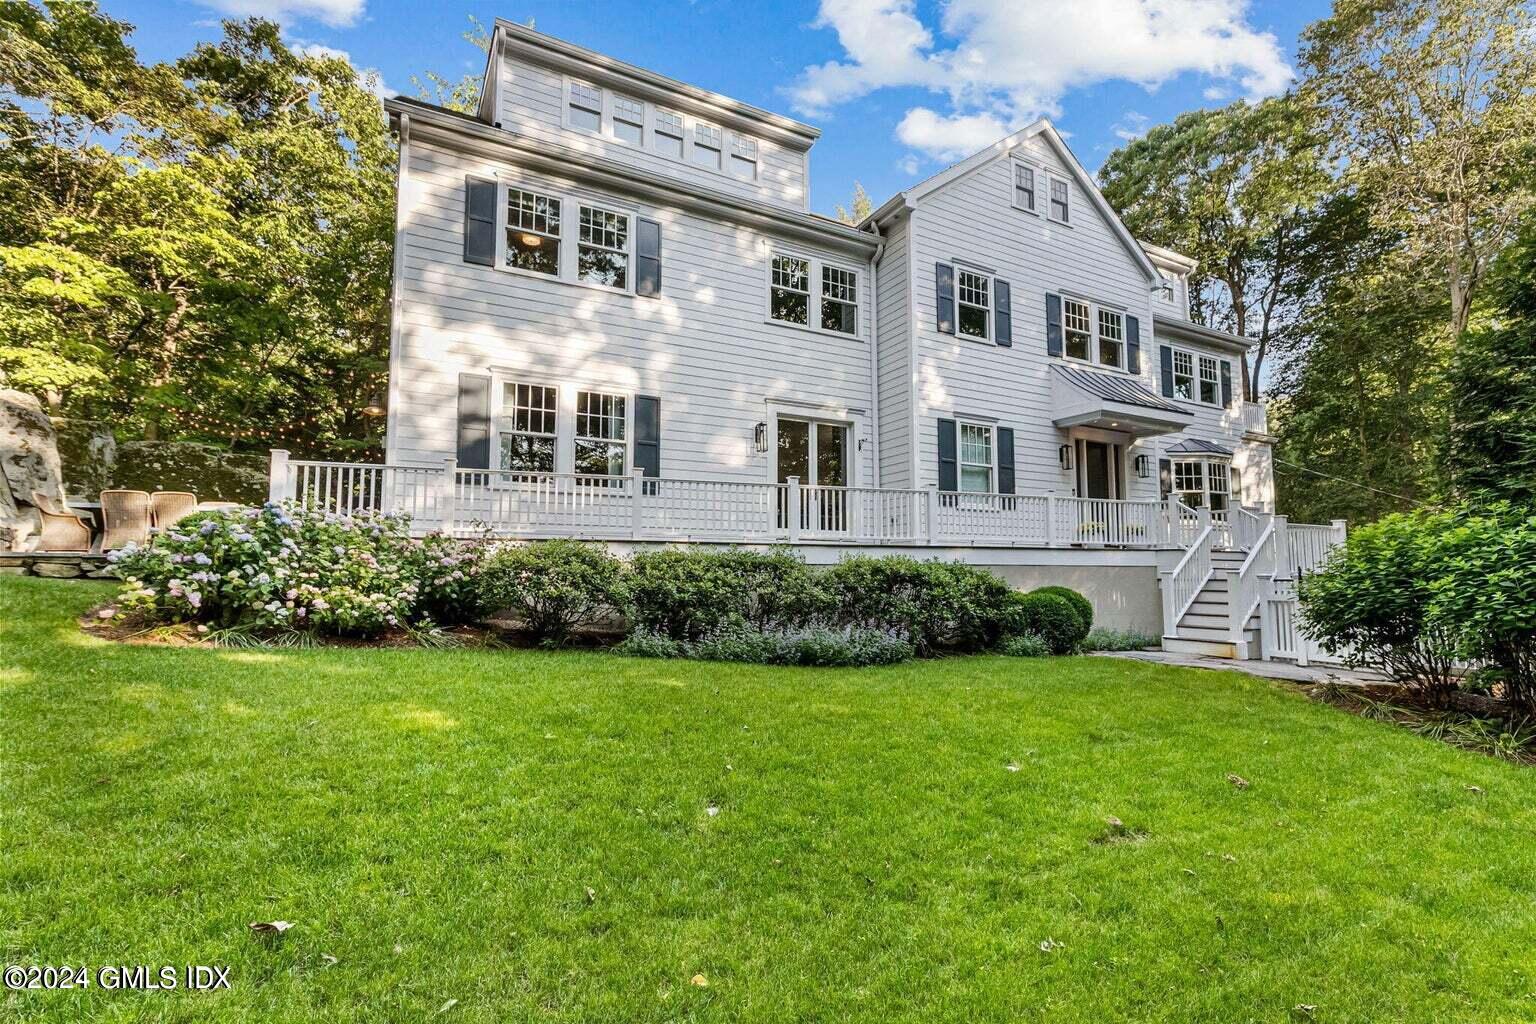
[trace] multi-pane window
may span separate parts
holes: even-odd
[[[625,214],[583,205],[580,209],[580,226],[578,244],[578,280],[619,289],[627,288],[629,221]]]
[[[959,427],[959,483],[961,491],[987,493],[992,493],[993,460],[992,427],[963,423]]]
[[[1065,223],[1069,222],[1069,184],[1064,180],[1052,177],[1050,181],[1050,212],[1053,219]]]
[[[1036,181],[1034,169],[1023,165],[1015,164],[1014,205],[1021,209],[1034,212],[1036,208]]]
[[[1199,383],[1199,401],[1209,404],[1219,404],[1219,370],[1218,361],[1213,357],[1201,355],[1199,359],[1200,378]]]
[[[511,267],[558,277],[562,203],[560,199],[511,187],[507,193],[505,265]]]
[[[1098,353],[1098,362],[1103,365],[1118,368],[1124,366],[1124,329],[1123,314],[1117,311],[1100,309],[1098,313],[1099,338]]]
[[[1204,464],[1199,461],[1175,461],[1172,466],[1173,472],[1173,488],[1182,503],[1190,507],[1200,507],[1205,505],[1205,491]]]
[[[625,96],[615,94],[613,98],[612,129],[614,136],[621,141],[635,145],[642,145],[644,129],[644,105],[641,101]]]
[[[757,140],[738,135],[732,135],[732,151],[730,157],[730,172],[737,177],[750,181],[756,179],[758,167],[758,145]]]
[[[1209,505],[1213,512],[1225,512],[1229,505],[1230,474],[1226,465],[1213,462],[1207,465],[1207,483],[1209,495]]]
[[[684,147],[684,130],[682,117],[678,114],[663,110],[656,110],[654,114],[654,146],[659,153],[679,160],[683,159]]]
[[[1069,358],[1089,360],[1092,341],[1092,324],[1089,303],[1064,296],[1062,306],[1065,353]]]
[[[960,334],[984,339],[989,337],[990,304],[990,279],[985,275],[959,270],[957,275],[958,329]]]
[[[1160,280],[1158,291],[1158,296],[1161,301],[1172,304],[1176,301],[1176,278],[1171,275],[1167,271],[1159,270]]]
[[[570,88],[569,119],[573,127],[595,132],[600,131],[602,114],[602,89],[579,82],[572,82]]]
[[[555,462],[557,393],[555,387],[520,383],[506,383],[504,387],[500,439],[500,469],[509,471],[550,473],[555,470]]]
[[[1175,397],[1191,401],[1195,399],[1194,365],[1193,357],[1190,353],[1179,350],[1173,350],[1173,388]]]
[[[722,133],[720,128],[700,122],[695,124],[693,156],[694,162],[717,170],[721,169]]]
[[[857,273],[829,266],[822,266],[821,326],[825,329],[842,333],[857,334]]]
[[[810,273],[810,264],[808,260],[797,257],[774,255],[772,265],[772,281],[770,291],[770,314],[773,319],[795,324],[808,325]]]
[[[626,402],[623,396],[581,390],[577,395],[574,469],[577,474],[619,476],[626,472]]]
[[[1173,489],[1182,503],[1192,508],[1209,507],[1213,513],[1225,513],[1229,508],[1236,490],[1233,485],[1238,481],[1238,474],[1227,459],[1204,458],[1192,460],[1180,460],[1172,462],[1173,478]]]

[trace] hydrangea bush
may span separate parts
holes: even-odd
[[[260,508],[201,513],[184,519],[146,546],[126,548],[110,556],[127,583],[118,603],[122,613],[158,622],[197,622],[225,628],[298,629],[336,635],[370,636],[417,618],[421,543],[410,540],[406,518],[370,513],[349,515],[270,503]],[[452,567],[426,574],[434,595],[453,586]]]

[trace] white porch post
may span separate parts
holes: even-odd
[[[270,458],[269,469],[269,501],[276,503],[291,498],[289,474],[290,470],[290,451],[282,449],[271,449],[269,453]]]
[[[457,460],[455,455],[443,459],[443,476],[439,492],[440,526],[443,533],[450,535],[454,533],[456,517],[455,513]]]
[[[633,471],[631,484],[632,492],[632,539],[637,540],[641,538],[643,530],[643,514],[642,505],[644,489],[643,483],[644,477],[644,470],[638,468]]]
[[[926,538],[928,546],[936,546],[939,536],[940,500],[940,493],[936,484],[929,484],[927,490],[927,525]]]
[[[1345,542],[1347,535],[1347,520],[1341,519],[1335,519],[1330,522],[1336,536],[1336,543],[1341,544]]]
[[[1273,515],[1274,538],[1273,579],[1288,578],[1291,571],[1292,562],[1289,544],[1288,517],[1280,515]]]
[[[1045,538],[1047,547],[1056,547],[1060,545],[1060,540],[1057,535],[1058,501],[1056,495],[1048,495],[1046,499],[1046,521]]]
[[[800,537],[801,511],[802,496],[799,476],[788,476],[786,483],[786,510],[788,534],[788,538],[791,543],[798,542]]]

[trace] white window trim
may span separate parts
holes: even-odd
[[[509,469],[499,468],[502,437],[508,434],[524,434],[528,436],[553,438],[554,444],[554,468],[550,472],[558,472],[560,464],[560,435],[563,422],[562,407],[563,390],[559,384],[534,379],[529,375],[493,375],[495,409],[492,421],[495,426],[496,445],[495,454],[497,465],[495,472],[526,476],[539,475],[546,471]],[[547,388],[555,392],[555,432],[551,434],[508,429],[506,424],[515,414],[515,410],[509,410],[506,403],[506,389],[519,385]]]
[[[494,270],[519,277],[592,290],[605,295],[635,297],[636,244],[636,222],[639,214],[632,206],[600,197],[577,196],[568,192],[547,189],[535,183],[525,182],[497,173],[498,192]],[[507,196],[511,189],[534,192],[561,201],[561,233],[559,237],[559,274],[551,275],[506,265]],[[629,246],[625,288],[620,289],[578,279],[578,250],[580,234],[580,209],[582,205],[596,207],[626,216]]]
[[[998,429],[996,423],[956,418],[956,494],[967,495],[996,494],[998,481],[999,457],[997,438]],[[964,447],[963,436],[966,427],[985,430],[989,439],[990,466],[988,467],[989,479],[989,490],[982,492],[963,490],[964,469],[967,465],[978,466],[980,463],[967,463],[963,456]]]
[[[861,341],[865,340],[865,314],[868,290],[866,276],[860,268],[837,260],[825,259],[802,250],[784,246],[769,246],[764,264],[763,309],[764,322],[777,327],[810,332],[829,337]],[[772,313],[773,262],[775,257],[788,257],[807,261],[809,269],[808,323],[803,325],[774,318]],[[858,299],[855,305],[855,331],[851,333],[821,327],[822,271],[823,266],[854,274]]]
[[[1046,201],[1044,214],[1051,223],[1070,228],[1074,226],[1071,220],[1073,213],[1072,179],[1068,176],[1052,172],[1048,172],[1045,176],[1047,183],[1045,194]],[[1054,215],[1051,190],[1057,182],[1065,184],[1067,192],[1067,218],[1059,218]]]
[[[1163,456],[1169,460],[1171,495],[1180,496],[1186,493],[1194,493],[1178,487],[1178,464],[1199,464],[1201,468],[1201,492],[1203,507],[1211,508],[1211,481],[1213,476],[1226,482],[1227,488],[1226,493],[1227,503],[1224,511],[1230,515],[1231,509],[1243,507],[1234,499],[1231,487],[1232,475],[1235,471],[1233,458],[1205,453],[1181,453],[1168,452]],[[1213,474],[1213,468],[1219,470]]]
[[[996,275],[983,269],[957,262],[951,264],[953,280],[953,295],[955,306],[954,317],[954,337],[961,340],[996,347]],[[987,322],[987,335],[983,337],[962,332],[960,326],[960,276],[961,272],[985,279],[987,283],[988,295]]]
[[[608,444],[620,444],[624,450],[624,472],[620,474],[580,474],[587,479],[621,479],[633,474],[633,433],[634,397],[628,390],[591,385],[578,385],[571,388],[571,410],[569,456],[572,475],[576,474],[575,463],[576,444],[580,441],[585,440]],[[622,399],[624,403],[623,425],[624,435],[622,441],[578,435],[577,430],[579,411],[579,396],[583,393]]]
[[[500,425],[509,414],[504,407],[505,386],[509,384],[536,383],[556,389],[556,423],[555,474],[574,475],[575,457],[577,394],[584,391],[623,397],[625,402],[626,475],[632,475],[634,451],[634,409],[636,392],[633,388],[608,380],[581,377],[571,378],[556,378],[540,373],[538,367],[490,366],[488,370],[492,379],[492,414],[493,432],[499,447]],[[493,471],[504,479],[514,475],[527,475],[525,471]]]
[[[1232,361],[1226,357],[1181,346],[1167,345],[1172,353],[1184,353],[1190,356],[1192,373],[1192,398],[1187,398],[1177,395],[1176,384],[1174,394],[1170,397],[1175,401],[1212,409],[1221,409],[1225,408],[1221,401],[1221,365],[1225,363],[1229,365],[1228,376],[1235,374],[1235,368],[1231,366]],[[1214,402],[1205,402],[1200,399],[1200,358],[1215,360],[1217,369],[1215,382],[1216,392]]]
[[[1058,293],[1063,301],[1062,318],[1062,358],[1066,361],[1104,371],[1129,373],[1129,331],[1126,321],[1131,314],[1125,307],[1110,303],[1101,303],[1077,293],[1063,291]],[[1089,332],[1089,358],[1083,359],[1069,354],[1067,345],[1065,303],[1069,300],[1088,306]],[[1099,315],[1101,310],[1118,315],[1121,319],[1121,336],[1119,340],[1121,360],[1118,365],[1104,364],[1096,358],[1100,348],[1101,336]]]
[[[1014,209],[1037,217],[1041,216],[1040,206],[1041,190],[1041,183],[1047,176],[1043,169],[1030,161],[1014,158],[1010,163],[1010,203]],[[1020,168],[1030,170],[1034,176],[1034,207],[1027,207],[1019,204],[1018,172]]]

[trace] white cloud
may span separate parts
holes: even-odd
[[[1112,128],[1113,133],[1123,141],[1132,141],[1140,138],[1145,135],[1149,124],[1149,117],[1134,111],[1127,111],[1122,117]]]
[[[355,24],[363,14],[366,0],[198,0],[204,5],[235,17],[261,16],[285,25],[297,20],[308,19],[316,20],[335,27],[345,27]]]
[[[937,159],[946,159],[962,146],[959,135],[976,132],[988,120],[1002,130],[981,145],[1042,115],[1059,115],[1059,101],[1068,91],[1102,81],[1127,80],[1151,90],[1179,74],[1196,73],[1216,80],[1212,86],[1239,90],[1254,98],[1283,91],[1293,76],[1274,35],[1253,29],[1247,22],[1247,0],[952,0],[942,7],[936,32],[920,20],[914,0],[822,0],[817,26],[835,29],[845,58],[806,68],[787,90],[796,109],[809,116],[823,115],[835,106],[883,88],[916,87],[946,95],[951,109],[941,115],[921,106],[909,110],[901,125],[919,142],[897,137]],[[955,128],[956,136],[943,135],[945,125]]]
[[[897,169],[909,176],[914,176],[918,174],[920,166],[920,162],[919,157],[915,154],[905,154],[896,164]]]
[[[1225,100],[1230,97],[1230,93],[1227,89],[1220,86],[1210,86],[1205,89],[1202,94],[1203,98],[1209,101],[1217,102]]]
[[[895,135],[899,141],[911,148],[928,154],[942,161],[957,161],[995,142],[1009,133],[1010,127],[991,113],[961,114],[944,116],[924,107],[916,107],[908,111],[896,128]]]
[[[376,69],[358,67],[348,51],[323,44],[294,41],[290,46],[294,53],[311,58],[338,58],[345,61],[355,69],[357,84],[381,99],[397,95],[399,91],[386,86],[381,72]]]

